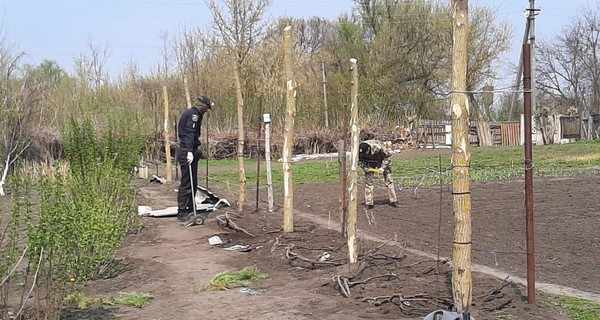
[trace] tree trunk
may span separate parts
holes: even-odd
[[[452,141],[453,152],[452,156],[453,196],[454,219],[455,227],[453,251],[453,270],[452,287],[454,302],[460,312],[466,313],[471,304],[472,298],[471,257],[471,205],[469,164],[470,166],[470,154],[468,137],[469,131],[468,121],[469,117],[469,109],[466,91],[467,56],[468,18],[468,0],[452,0],[452,5],[454,9],[453,26],[452,91],[451,105],[453,126]]]
[[[162,91],[163,89],[164,111],[164,133],[165,145],[166,167],[166,177],[167,181],[172,181],[172,170],[171,155],[170,144],[169,121],[169,104],[167,87],[163,85]]]
[[[357,227],[357,200],[358,188],[357,184],[358,178],[357,170],[358,166],[358,157],[359,139],[360,131],[358,125],[358,81],[357,60],[355,58],[350,59],[352,76],[351,89],[351,118],[350,122],[351,128],[351,165],[349,173],[349,197],[347,230],[348,238],[347,240],[349,253],[349,260],[352,265],[358,262],[358,255],[356,235]]]
[[[294,124],[296,109],[296,85],[293,76],[293,63],[292,30],[292,26],[286,26],[284,30],[284,63],[286,82],[287,93],[286,98],[286,112],[284,134],[283,157],[284,193],[284,232],[293,232],[293,189],[291,165],[291,161],[294,131]]]
[[[244,102],[242,92],[240,75],[241,71],[241,66],[238,62],[234,69],[234,74],[236,90],[237,104],[238,130],[238,140],[237,151],[239,178],[239,186],[237,208],[237,212],[241,213],[243,211],[245,200],[245,190],[246,182],[244,158],[244,147],[245,143],[244,128]]]
[[[4,164],[2,172],[2,175],[0,179],[0,196],[5,196],[4,185],[6,181],[8,170],[9,169],[10,157],[7,157],[7,158]]]

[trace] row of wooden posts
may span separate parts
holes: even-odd
[[[453,67],[451,109],[454,126],[452,132],[452,145],[453,153],[452,162],[454,218],[455,229],[452,260],[453,270],[452,284],[453,300],[460,313],[467,316],[472,299],[471,256],[471,203],[469,165],[470,161],[468,112],[466,89],[467,52],[466,47],[468,30],[467,1],[452,1],[455,12],[454,17],[454,41],[452,61]],[[360,129],[358,123],[358,61],[353,58],[349,60],[351,77],[349,126],[351,134],[350,147],[351,152],[350,165],[347,175],[345,165],[340,170],[344,186],[347,178],[347,190],[343,192],[342,199],[343,206],[347,203],[347,215],[342,205],[341,219],[342,223],[341,232],[347,239],[350,265],[355,265],[358,261],[357,240],[358,150]],[[296,91],[297,85],[294,79],[292,64],[293,60],[292,28],[288,25],[284,30],[284,65],[287,89],[283,152],[282,156],[284,192],[283,230],[287,233],[294,231],[293,210],[292,150],[296,104]],[[262,116],[265,126],[265,151],[267,178],[268,208],[271,212],[273,208],[273,198],[270,156],[270,116],[266,114]],[[165,111],[164,134],[165,132],[167,168],[171,168],[171,158],[169,142],[168,107],[167,87],[163,87]],[[186,84],[187,107],[191,107],[189,92]],[[167,180],[172,181],[171,170],[167,170]]]

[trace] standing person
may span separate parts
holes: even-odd
[[[390,145],[382,143],[376,140],[366,140],[359,144],[359,163],[365,172],[365,208],[368,210],[373,209],[374,205],[373,198],[374,185],[373,174],[383,174],[385,184],[387,188],[389,200],[389,205],[395,208],[401,207],[397,200],[394,183],[392,177],[391,162],[390,158],[392,154],[390,149]]]
[[[181,117],[178,126],[178,134],[180,142],[180,146],[177,155],[177,161],[181,170],[181,180],[178,192],[178,209],[177,218],[181,221],[186,221],[190,213],[194,211],[195,200],[192,196],[192,190],[196,191],[198,178],[198,162],[200,158],[200,151],[199,151],[201,131],[201,125],[204,114],[214,106],[210,99],[206,96],[199,96],[194,100],[193,107],[185,111]]]

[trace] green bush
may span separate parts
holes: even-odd
[[[128,184],[133,166],[139,158],[142,149],[139,126],[131,126],[131,122],[110,121],[107,129],[103,132],[98,132],[88,119],[80,122],[73,120],[65,135],[65,149],[70,170],[68,174],[58,175],[53,178],[42,178],[39,183],[41,201],[39,219],[28,228],[29,262],[32,270],[36,270],[38,261],[41,261],[40,275],[47,281],[51,282],[52,292],[46,292],[59,300],[69,288],[73,288],[73,283],[84,283],[96,277],[104,265],[110,262],[123,239],[136,223],[136,216],[133,209],[135,190]]]

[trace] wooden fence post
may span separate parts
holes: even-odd
[[[349,174],[349,197],[347,231],[348,237],[347,241],[349,253],[349,260],[350,264],[354,264],[358,262],[358,255],[356,234],[357,228],[357,200],[358,188],[357,184],[358,176],[357,172],[358,166],[358,159],[359,137],[360,133],[358,125],[358,81],[357,60],[354,58],[350,59],[352,76],[351,89],[351,118],[350,122],[351,126],[351,166]]]
[[[270,140],[271,130],[271,121],[270,114],[266,113],[262,115],[263,117],[265,136],[265,161],[267,185],[268,209],[269,212],[273,212],[273,185],[272,181],[271,160],[271,144]]]
[[[468,56],[467,46],[468,32],[468,0],[452,0],[452,6],[454,10],[453,18],[452,91],[451,103],[452,119],[452,165],[454,222],[455,226],[453,250],[453,265],[452,288],[454,303],[461,314],[461,319],[469,319],[468,310],[472,302],[471,227],[471,203],[469,166],[470,162],[469,131],[469,113],[466,89],[467,64]]]
[[[296,109],[296,85],[294,80],[293,65],[292,27],[287,25],[284,29],[284,61],[287,93],[286,98],[286,112],[284,134],[283,157],[284,193],[284,224],[283,228],[285,233],[293,232],[293,187],[291,165],[294,131],[294,124]]]

